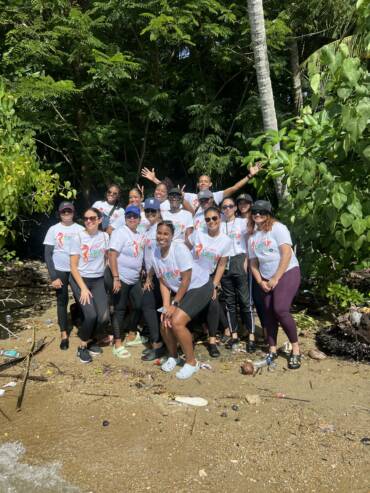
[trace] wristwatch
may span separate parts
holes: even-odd
[[[174,300],[171,302],[171,306],[172,305],[176,307],[179,307],[179,301]]]

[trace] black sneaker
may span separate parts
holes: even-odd
[[[270,352],[265,358],[266,361],[268,366],[271,365],[272,362],[277,359],[278,355],[278,354],[274,352]]]
[[[95,356],[100,355],[104,352],[103,351],[100,346],[98,346],[96,342],[92,342],[87,345],[88,352],[89,350],[90,355]]]
[[[216,344],[210,344],[208,345],[208,349],[209,355],[213,358],[218,358],[220,356],[220,352]]]
[[[230,338],[225,345],[226,350],[227,349],[231,349],[231,350],[235,348],[239,345],[240,341],[240,339],[238,338]]]
[[[88,349],[86,348],[88,347],[79,347],[77,351],[77,355],[78,357],[82,363],[90,363],[92,362],[92,358]]]
[[[67,337],[66,339],[62,339],[60,343],[60,349],[63,350],[68,350],[69,346],[69,340]]]
[[[142,355],[141,360],[144,361],[153,361],[159,358],[161,358],[166,354],[166,350],[165,346],[163,346],[161,347],[156,349],[152,349],[148,352]]]
[[[248,353],[252,353],[256,352],[256,342],[253,340],[249,340],[246,345],[246,350]]]
[[[292,353],[291,353],[288,360],[288,368],[291,369],[299,369],[301,365],[301,355],[296,355]]]

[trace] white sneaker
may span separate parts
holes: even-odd
[[[199,361],[198,363],[197,361],[195,366],[193,366],[187,363],[176,373],[176,377],[179,379],[186,379],[190,378],[193,374],[199,371],[200,367]]]
[[[174,370],[179,362],[180,362],[179,358],[169,357],[161,366],[161,370],[165,372],[170,372]]]

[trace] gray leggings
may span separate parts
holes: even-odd
[[[79,330],[79,336],[82,341],[86,342],[92,339],[100,329],[104,327],[109,321],[109,312],[108,299],[104,283],[104,277],[97,278],[83,278],[83,280],[93,296],[89,304],[81,305],[81,307],[83,314],[83,321],[80,329]],[[78,301],[80,299],[81,291],[71,274],[70,279],[70,284],[75,297]]]

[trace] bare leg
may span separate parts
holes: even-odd
[[[176,358],[177,356],[177,341],[172,331],[172,329],[167,328],[162,325],[161,326],[161,334],[169,353],[169,356]]]
[[[194,367],[196,364],[196,360],[194,354],[192,336],[190,332],[187,328],[187,325],[191,319],[184,311],[178,308],[172,318],[172,330],[174,335],[181,346],[185,356],[186,362]]]

